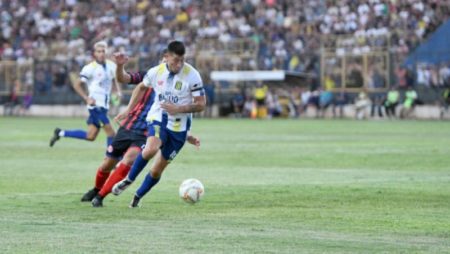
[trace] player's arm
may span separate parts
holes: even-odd
[[[115,121],[119,121],[125,118],[131,111],[142,97],[146,90],[150,88],[146,87],[142,81],[140,84],[136,86],[132,93],[130,100],[127,107],[125,111],[121,113],[114,118]]]
[[[192,133],[188,133],[188,135],[186,139],[187,142],[193,145],[198,149],[200,148],[200,139],[197,137],[190,134]]]
[[[195,73],[192,78],[190,85],[190,91],[194,101],[190,104],[184,105],[177,105],[169,103],[162,103],[160,107],[166,110],[169,114],[173,115],[181,113],[193,113],[200,112],[204,110],[206,106],[206,99],[202,81],[200,75],[197,73]]]
[[[186,105],[179,106],[178,114],[179,113],[193,113],[200,112],[204,110],[206,106],[206,98],[203,94],[202,96],[195,96],[193,99],[193,103]]]
[[[181,113],[193,113],[200,112],[204,110],[206,106],[206,99],[204,95],[200,95],[202,96],[195,96],[193,99],[193,103],[186,105],[178,105],[180,106],[170,103],[163,103],[161,104],[161,108],[171,115],[175,115]]]
[[[131,75],[124,70],[124,65],[117,65],[116,73],[116,77],[118,81],[119,82],[123,84],[127,84],[131,83]]]
[[[93,69],[92,70],[92,65],[87,65],[82,68],[82,69],[80,73],[80,79],[77,80],[73,85],[74,90],[79,94],[88,105],[94,106],[96,102],[95,101],[94,99],[89,97],[88,93],[86,93],[84,87],[85,89],[86,85],[91,77],[92,77],[92,73]]]
[[[114,118],[117,122],[125,118],[132,110],[136,105],[143,95],[152,85],[153,80],[156,73],[156,68],[152,68],[145,74],[141,82],[137,85],[133,91],[128,105],[125,111]]]
[[[73,86],[74,90],[79,94],[88,105],[95,105],[95,100],[92,98],[90,98],[83,88],[83,85],[85,88],[85,84],[81,79],[77,81],[73,84]]]
[[[118,81],[119,82],[123,84],[136,84],[136,85],[143,81],[143,79],[146,73],[145,71],[133,72],[127,72],[124,67],[126,63],[127,63],[129,59],[127,55],[121,52],[115,52],[114,55],[115,62],[117,66],[116,71],[116,77]]]
[[[134,84],[136,85],[142,82],[145,75],[145,72],[141,71],[137,72],[128,72],[124,70],[124,66],[123,65],[121,66],[118,65],[116,71],[116,76],[118,81],[123,84]]]
[[[146,90],[147,92],[148,87],[145,86],[143,82],[142,82],[134,88],[129,102],[129,103],[126,109],[126,111],[130,112],[136,105],[138,102],[142,97],[145,92]]]
[[[114,58],[116,65],[116,77],[119,83],[127,84],[130,83],[131,79],[131,75],[127,73],[124,69],[124,65],[127,63],[129,58],[128,57],[125,53],[121,52],[118,52],[114,53]]]

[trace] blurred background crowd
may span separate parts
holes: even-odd
[[[442,99],[442,93],[449,84],[450,70],[448,61],[425,63],[411,61],[408,66],[408,57],[450,17],[450,0],[203,0],[127,0],[94,1],[84,0],[13,0],[0,2],[0,62],[13,61],[16,65],[33,66],[22,70],[20,76],[12,79],[21,84],[20,92],[44,96],[36,102],[65,103],[75,102],[68,97],[60,101],[54,101],[54,93],[70,93],[74,96],[71,84],[77,77],[80,67],[91,60],[91,47],[97,41],[106,39],[110,46],[110,52],[121,50],[139,60],[136,69],[144,69],[156,62],[169,41],[175,39],[184,41],[188,47],[188,59],[195,63],[204,49],[204,42],[214,41],[222,45],[229,45],[242,40],[251,42],[256,48],[241,46],[236,58],[227,59],[235,63],[229,68],[259,70],[285,70],[309,75],[305,86],[285,85],[274,86],[270,84],[265,97],[269,115],[275,115],[275,99],[291,95],[290,115],[301,115],[303,104],[332,104],[355,103],[363,89],[374,90],[367,95],[376,106],[386,102],[389,88],[400,90],[402,101],[409,86],[426,96],[422,101],[428,103]],[[245,102],[257,101],[254,95],[259,85],[251,84],[237,85],[231,84],[231,97],[214,95],[230,85],[222,82],[214,82],[205,76],[206,81],[211,86],[208,92],[213,101],[229,105],[229,111],[235,111],[235,105],[240,104],[243,110]],[[14,90],[19,84],[2,84]],[[376,54],[374,58],[358,58],[358,56]],[[344,64],[339,58],[343,56],[350,56]],[[359,88],[356,90],[336,90],[336,88]],[[0,82],[4,81],[6,73],[0,73]],[[248,57],[245,52],[254,52],[254,56]],[[206,76],[212,69],[203,69]],[[432,91],[423,88],[441,88]]]

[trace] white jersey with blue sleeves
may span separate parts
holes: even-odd
[[[95,99],[97,107],[109,108],[110,95],[114,78],[115,78],[116,64],[110,60],[106,60],[104,65],[94,61],[88,64],[83,67],[80,73],[80,77],[81,81],[87,84],[89,93],[89,97]],[[88,106],[88,108],[92,108],[92,106]]]
[[[200,74],[195,68],[185,62],[182,68],[178,73],[174,74],[169,71],[166,64],[163,63],[150,69],[145,76],[143,80],[144,85],[148,87],[152,87],[155,94],[155,100],[147,116],[147,121],[151,122],[154,121],[162,122],[162,116],[167,113],[163,111],[160,105],[164,102],[169,102],[178,105],[188,105],[193,103],[193,97],[204,95],[203,83]],[[192,114],[190,113],[181,113],[174,115],[168,115],[167,120],[167,128],[172,131],[178,132],[189,131]]]

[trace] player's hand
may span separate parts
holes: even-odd
[[[94,106],[95,106],[96,102],[95,99],[89,97],[86,101],[87,105]]]
[[[193,145],[198,149],[200,148],[200,139],[194,136],[190,135],[188,135],[187,140],[187,142]]]
[[[173,115],[177,114],[178,112],[179,114],[178,110],[178,106],[177,106],[174,104],[165,102],[161,104],[161,108],[165,110],[168,114]]]
[[[122,120],[126,118],[128,116],[129,112],[128,110],[125,111],[117,115],[114,119],[114,121],[116,121],[118,123]]]
[[[113,54],[115,62],[118,65],[123,65],[127,63],[129,59],[129,57],[123,52],[117,52]]]

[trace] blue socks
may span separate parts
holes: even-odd
[[[62,137],[66,137],[79,139],[86,140],[87,138],[87,132],[83,130],[62,130],[59,135]],[[112,137],[107,137],[106,143],[107,145],[108,148],[111,144],[114,138],[114,136],[110,136]]]
[[[112,137],[107,137],[107,147],[109,147],[109,144],[110,146],[113,140],[114,136],[110,136]]]
[[[65,130],[63,135],[64,137],[68,137],[80,139],[84,139],[84,141],[87,137],[87,132],[83,130]]]
[[[137,157],[131,168],[131,169],[127,177],[129,181],[135,181],[136,178],[142,170],[143,169],[144,169],[148,162],[148,160],[146,160],[142,157],[142,153],[140,153]]]
[[[145,194],[151,190],[151,188],[159,182],[160,178],[155,179],[155,178],[152,177],[150,173],[148,174],[147,174],[143,182],[139,188],[136,192],[136,196],[140,198],[142,198]]]
[[[146,160],[142,157],[142,153],[140,153],[133,164],[127,177],[127,181],[128,180],[133,182],[142,170],[143,169],[144,169],[148,162],[148,160]],[[136,192],[136,197],[141,198],[147,193],[151,190],[151,188],[159,182],[160,178],[153,178],[150,173],[148,173],[145,178],[138,190]]]

